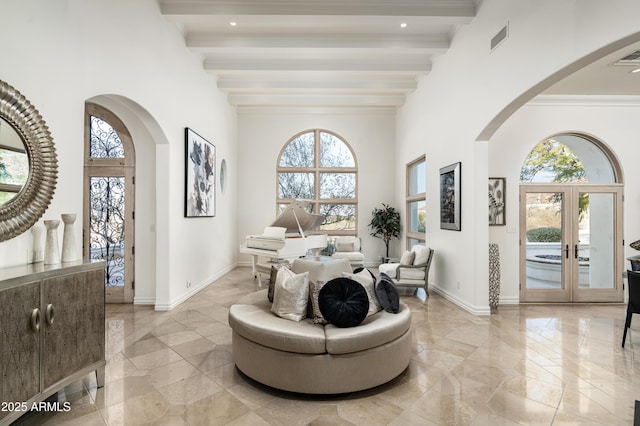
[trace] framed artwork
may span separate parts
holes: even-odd
[[[440,169],[440,228],[443,229],[461,231],[461,198],[460,183],[461,163],[459,162]]]
[[[490,226],[499,226],[506,225],[505,208],[506,210],[505,197],[506,178],[502,177],[490,177],[488,181],[489,223]]]
[[[216,157],[215,146],[189,128],[185,128],[185,204],[184,213],[185,217],[211,217],[215,216],[215,171]]]

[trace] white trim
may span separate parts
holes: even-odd
[[[237,266],[235,263],[221,270],[213,276],[193,287],[187,292],[175,300],[169,303],[165,304],[155,304],[155,311],[169,311],[173,309],[200,291],[216,281],[223,276],[228,273],[232,271]]]
[[[156,301],[156,297],[134,297],[133,305],[155,305]]]
[[[440,287],[432,286],[430,283],[429,289],[443,297],[447,300],[453,303],[472,314],[480,316],[485,315],[490,315],[490,308],[488,305],[484,306],[475,307],[468,304],[462,300],[458,297],[452,294],[447,292]]]
[[[545,95],[538,95],[528,102],[525,106],[591,106],[614,107],[636,107],[640,106],[640,96],[630,95]]]
[[[518,296],[511,296],[509,297],[500,297],[499,300],[499,305],[519,305],[520,301]]]

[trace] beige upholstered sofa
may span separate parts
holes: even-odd
[[[229,323],[233,331],[232,338],[234,360],[239,370],[256,381],[275,388],[295,392],[313,394],[332,394],[350,392],[371,388],[392,380],[407,368],[412,353],[411,314],[407,305],[400,301],[400,310],[397,314],[381,311],[368,317],[359,326],[348,328],[339,328],[330,324],[324,325],[314,324],[310,318],[297,322],[278,317],[271,312],[271,305],[267,298],[267,290],[260,290],[244,297],[231,307],[229,313]],[[347,260],[316,262],[308,260],[294,262],[293,269],[311,269],[309,278],[321,276],[329,269],[334,272],[340,269],[347,269],[338,264],[349,265]],[[315,262],[305,266],[304,262]]]

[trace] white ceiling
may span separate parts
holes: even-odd
[[[457,29],[474,18],[480,0],[158,0],[162,14],[182,30],[186,46],[196,54],[201,55],[204,69],[217,77],[217,86],[228,94],[229,102],[234,106],[396,107],[404,104],[406,96],[417,87],[417,79],[429,74],[434,58],[446,52]],[[562,95],[640,95],[640,73],[631,74],[632,65],[616,66],[610,65],[640,47],[640,43],[611,54],[547,89],[543,94]]]
[[[162,14],[181,28],[187,48],[202,56],[204,69],[217,77],[218,88],[228,93],[230,104],[238,106],[343,106],[396,107],[405,103],[405,96],[417,87],[417,78],[429,74],[434,56],[446,53],[457,27],[471,22],[476,12],[475,0],[254,0],[159,0]]]

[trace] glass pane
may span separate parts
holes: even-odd
[[[562,246],[562,219],[563,193],[526,193],[526,289],[563,289],[562,276],[563,266],[562,257],[563,253]]]
[[[426,163],[427,162],[424,161],[414,164],[409,167],[409,195],[413,195],[426,192]]]
[[[409,238],[408,240],[409,246],[409,250],[415,245],[420,244],[424,244],[425,242],[425,240],[420,240],[412,238]]]
[[[320,137],[321,142],[320,149],[320,167],[355,167],[355,162],[352,154],[349,148],[343,141],[332,134],[321,132]]]
[[[326,231],[339,230],[355,230],[356,207],[355,205],[335,204],[320,204],[320,214],[326,218],[323,223],[318,229]]]
[[[289,143],[281,155],[279,163],[279,167],[314,167],[314,132],[309,132],[298,136]]]
[[[419,232],[424,233],[426,230],[426,200],[421,200],[419,201],[411,202],[408,204],[409,214],[409,232]]]
[[[26,181],[29,173],[29,163],[27,154],[25,152],[21,152],[5,149],[0,149],[0,184],[6,184],[22,186]]]
[[[124,222],[125,177],[91,177],[89,194],[90,212],[89,222],[90,232],[90,260],[102,260],[106,262],[105,273],[105,286],[124,286],[124,239],[125,235]]]
[[[92,116],[90,118],[90,131],[91,135],[90,140],[90,158],[124,158],[124,149],[119,136],[110,124],[98,117]]]
[[[614,193],[579,193],[579,246],[579,288],[603,288],[610,289],[614,287],[614,276],[615,254],[614,245],[615,238]]]
[[[278,197],[281,199],[307,199],[314,198],[314,173],[278,173]]]
[[[355,173],[320,173],[320,199],[351,199],[355,198],[356,192],[356,178]]]

